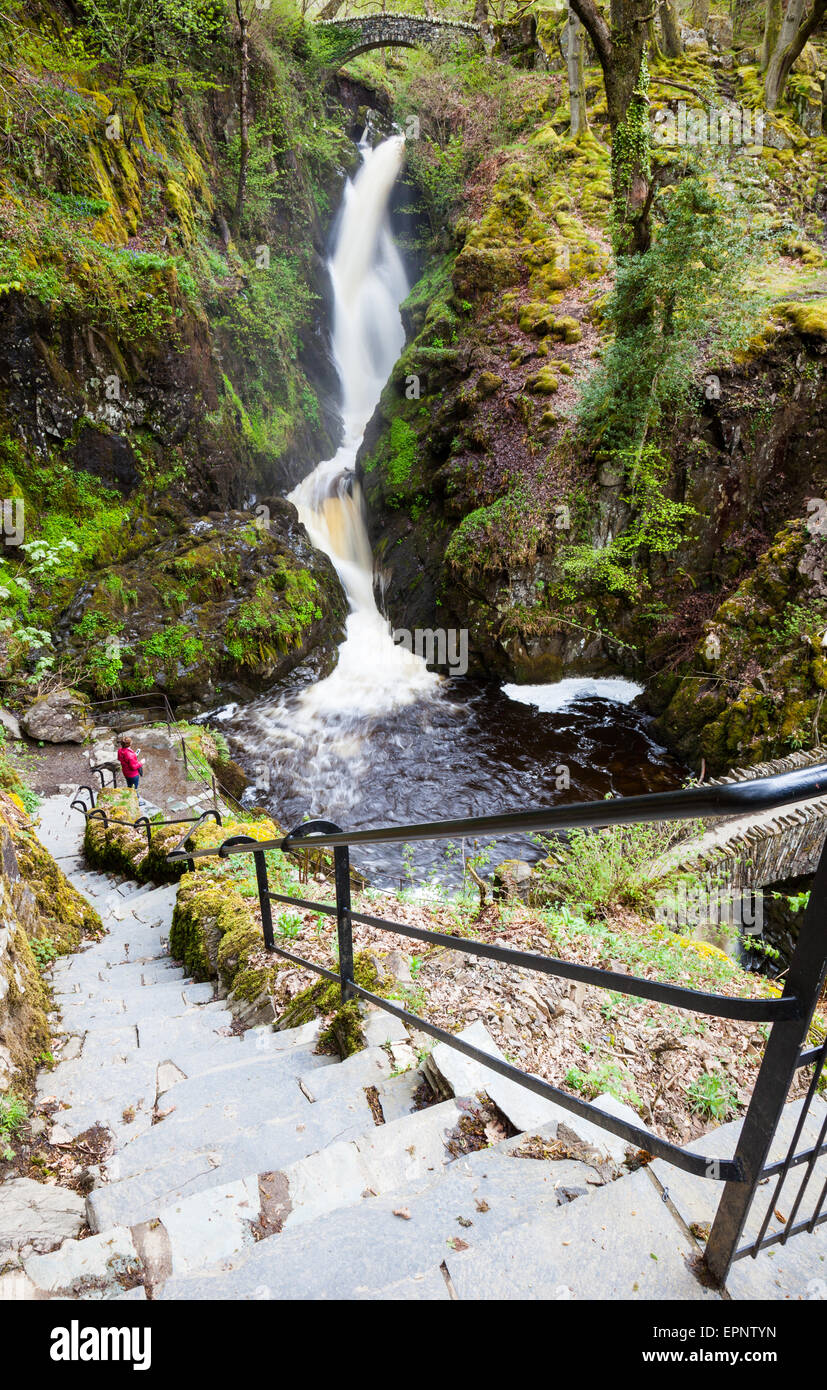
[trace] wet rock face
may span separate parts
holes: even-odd
[[[467,628],[470,674],[529,682],[556,680],[568,675],[635,672],[642,657],[649,672],[680,670],[718,604],[746,578],[788,518],[803,516],[809,497],[827,495],[827,424],[822,327],[817,308],[809,305],[785,314],[793,329],[769,328],[744,361],[702,381],[693,415],[659,443],[670,462],[667,495],[695,509],[678,553],[650,557],[643,577],[650,592],[639,601],[574,582],[561,586],[563,549],[572,537],[601,549],[626,529],[631,517],[624,478],[555,442],[547,401],[531,387],[537,376],[552,371],[560,392],[570,388],[565,368],[580,367],[581,343],[555,339],[541,368],[530,357],[517,363],[483,335],[479,322],[459,312],[455,296],[436,285],[420,305],[417,286],[404,310],[410,341],[366,433],[360,464],[383,603],[399,628]],[[793,741],[803,735],[771,706],[762,741],[757,725],[720,753],[714,767],[788,751],[772,741],[781,730]],[[697,763],[710,753],[698,743],[697,711],[687,683],[687,701],[673,707],[661,730],[672,746]],[[530,350],[536,325],[548,326],[532,299],[518,311],[510,336],[522,353]],[[545,482],[534,476],[524,440],[530,434],[549,441],[534,457],[549,460]],[[652,686],[650,708],[658,714],[672,698],[677,677],[670,676]],[[419,368],[428,405],[405,399],[406,380]],[[725,672],[728,680],[738,682],[749,661],[748,649],[738,644],[743,663]],[[579,531],[564,529],[574,515],[576,498],[581,500]],[[456,343],[450,350],[422,346],[434,340]],[[656,597],[657,620],[646,617],[646,604]],[[509,465],[505,483],[495,469]],[[581,521],[587,505],[588,535]]]
[[[43,458],[57,448],[72,469],[94,475],[126,496],[135,493],[148,473],[163,479],[164,494],[180,497],[191,511],[240,505],[257,492],[289,490],[318,458],[333,454],[341,431],[337,380],[326,329],[330,281],[320,255],[311,266],[312,288],[319,298],[321,309],[302,346],[299,363],[317,390],[318,418],[298,424],[280,451],[259,448],[250,437],[240,410],[225,386],[215,333],[206,320],[181,308],[175,341],[158,338],[130,346],[82,317],[67,315],[54,320],[44,307],[16,292],[5,295],[0,316],[0,387],[3,393],[3,421],[12,436],[22,439],[30,451]]]
[[[162,689],[173,701],[205,704],[221,697],[247,699],[284,677],[311,657],[323,673],[332,668],[347,609],[340,583],[327,557],[313,549],[292,505],[275,497],[250,512],[211,513],[200,518],[180,518],[174,531],[133,559],[97,572],[79,591],[61,621],[61,650],[81,661],[87,683],[103,694],[114,690],[132,693]]]
[[[711,616],[691,662],[692,670],[676,681],[656,727],[678,752],[698,763],[702,757],[713,776],[734,765],[785,754],[820,740],[819,723],[827,686],[827,650],[823,644],[827,623],[827,537],[817,532],[818,518],[813,512],[808,523],[798,519],[783,526],[752,572]]]
[[[54,321],[42,307],[18,294],[7,295],[0,321],[0,381],[4,389],[4,419],[34,453],[43,456],[56,447],[64,450],[66,461],[77,470],[89,472],[125,492],[133,491],[140,481],[132,440],[135,430],[143,431],[144,452],[157,450],[159,462],[172,447],[180,448],[193,463],[188,475],[189,495],[214,505],[245,486],[244,474],[256,474],[249,449],[231,457],[220,433],[205,427],[204,414],[218,411],[221,386],[205,324],[185,320],[178,350],[167,341],[128,350],[99,328],[70,316]],[[230,479],[234,463],[238,480]]]

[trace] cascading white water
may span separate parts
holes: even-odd
[[[363,162],[354,180],[347,185],[335,250],[329,265],[334,297],[332,347],[342,386],[343,441],[335,456],[320,465],[289,494],[315,546],[329,555],[337,570],[351,608],[336,668],[330,677],[303,692],[298,715],[314,720],[328,713],[349,710],[364,717],[415,699],[434,689],[437,681],[420,658],[393,643],[389,625],[377,609],[373,591],[373,561],[365,523],[362,493],[352,471],[363,434],[394,364],[404,345],[404,332],[398,307],[410,288],[389,227],[388,202],[403,159],[404,138],[394,136],[373,149],[363,147]]]
[[[351,607],[333,674],[296,695],[257,705],[245,720],[261,750],[276,758],[284,774],[287,761],[294,790],[302,790],[319,809],[346,798],[340,773],[343,760],[349,761],[349,778],[358,781],[358,755],[369,718],[434,694],[440,682],[419,657],[393,642],[389,623],[378,610],[373,593],[373,560],[366,527],[362,494],[353,470],[364,431],[405,340],[399,307],[410,288],[389,228],[388,203],[403,160],[404,138],[392,137],[374,148],[362,146],[362,166],[346,188],[334,253],[329,263],[334,300],[332,344],[342,390],[343,441],[335,456],[321,464],[289,494],[314,545],[331,557]]]

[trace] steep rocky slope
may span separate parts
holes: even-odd
[[[72,626],[84,612],[91,590],[119,583],[119,595],[141,593],[128,625],[138,644],[151,642],[164,613],[162,599],[147,609],[136,574],[188,557],[187,527],[211,511],[245,509],[249,525],[263,521],[260,503],[288,489],[318,459],[333,452],[339,433],[336,378],[327,346],[324,252],[329,216],[355,152],[348,136],[350,118],[326,90],[324,68],[312,49],[312,30],[288,13],[257,18],[250,38],[250,160],[241,215],[230,229],[238,176],[237,51],[228,24],[183,47],[180,67],[150,83],[130,68],[122,81],[104,43],[73,5],[6,3],[1,43],[4,77],[0,101],[4,138],[0,193],[0,490],[21,526],[6,526],[0,662],[6,681],[42,675],[62,659],[66,673],[102,693],[124,688],[132,678],[132,659],[87,662]],[[322,559],[311,559],[293,511],[273,503],[267,544],[256,544],[256,569],[292,611],[286,626],[301,655],[329,641],[343,610],[338,581]],[[180,611],[175,615],[194,641],[204,610]],[[232,634],[222,626],[218,663],[234,664]],[[245,625],[245,590],[235,599],[224,590],[236,624]],[[285,574],[307,569],[306,590],[285,582]],[[283,668],[273,656],[258,663],[271,674]]]
[[[519,102],[503,99],[510,120],[499,147],[475,168],[458,201],[448,251],[434,256],[404,307],[410,338],[366,437],[360,460],[385,603],[398,627],[467,627],[471,670],[480,675],[537,682],[572,673],[624,671],[648,682],[649,707],[661,711],[682,684],[660,728],[687,759],[719,771],[736,761],[809,745],[822,689],[819,665],[797,660],[807,641],[818,646],[827,615],[816,572],[789,571],[783,593],[779,581],[764,621],[781,629],[770,668],[733,641],[717,666],[699,656],[708,632],[726,625],[729,600],[795,520],[802,528],[810,499],[824,495],[825,424],[824,359],[827,329],[823,264],[824,138],[802,119],[800,89],[815,77],[795,73],[787,105],[765,120],[764,146],[701,151],[702,185],[716,190],[736,188],[762,243],[746,283],[743,341],[728,348],[698,352],[686,395],[663,413],[649,441],[657,482],[645,500],[633,474],[582,420],[577,398],[599,376],[613,337],[609,314],[611,190],[600,70],[588,69],[590,132],[571,141],[564,83],[553,73],[519,73]],[[653,118],[739,101],[747,112],[761,100],[755,56],[744,45],[735,55],[693,54],[651,64]],[[707,729],[735,696],[756,709],[749,728]],[[640,545],[641,517],[666,502],[680,520],[672,535],[656,521]],[[824,51],[811,47],[803,67],[825,68]],[[661,160],[667,185],[676,178],[669,150]],[[430,95],[425,77],[415,95]]]

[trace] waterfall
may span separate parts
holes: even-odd
[[[419,657],[393,642],[390,626],[376,606],[373,587],[373,559],[366,526],[364,500],[354,470],[357,452],[386,380],[405,343],[399,307],[409,288],[403,264],[392,238],[387,206],[402,163],[405,139],[396,135],[372,149],[363,144],[361,167],[346,187],[334,249],[329,265],[334,301],[332,344],[342,392],[343,441],[333,458],[320,463],[289,495],[314,545],[329,556],[339,575],[350,609],[336,667],[330,676],[295,695],[260,701],[245,711],[239,735],[257,757],[265,757],[291,785],[292,793],[306,796],[311,812],[330,814],[332,807],[350,804],[346,783],[358,786],[360,759],[371,718],[437,693],[440,681]]]
[[[344,710],[366,717],[420,697],[439,683],[420,658],[393,643],[389,626],[376,607],[373,589],[373,561],[365,521],[363,496],[353,470],[364,431],[377,405],[383,387],[405,343],[399,307],[409,288],[402,262],[392,238],[388,215],[389,199],[403,159],[404,138],[396,135],[373,149],[362,148],[363,160],[355,178],[346,187],[334,253],[329,263],[334,299],[332,349],[341,383],[344,439],[335,456],[320,465],[289,494],[314,545],[330,557],[339,575],[351,609],[334,674],[303,693],[300,713],[313,719]]]

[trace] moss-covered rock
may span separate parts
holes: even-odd
[[[827,685],[827,668],[823,644],[827,626],[827,591],[823,580],[827,543],[814,523],[801,520],[788,523],[761,557],[754,571],[715,612],[694,654],[695,672],[679,681],[657,724],[663,734],[686,758],[697,764],[703,758],[711,774],[725,773],[732,765],[763,761],[820,741],[819,721]]]
[[[11,795],[0,791],[0,1093],[13,1087],[24,1091],[34,1079],[35,1071],[50,1050],[49,996],[40,971],[59,955],[74,950],[85,936],[98,936],[103,929],[99,916],[74,889],[38,839],[28,815]]]
[[[341,1005],[341,987],[337,982],[321,979],[294,997],[289,1007],[277,1020],[276,1029],[291,1028],[305,1024],[318,1017],[326,1018],[327,1023],[319,1038],[318,1050],[335,1052],[344,1059],[365,1046],[362,1028],[362,1014],[358,999]],[[385,990],[375,963],[369,952],[358,952],[354,959],[354,979],[359,986],[380,996]]]
[[[202,702],[218,695],[248,695],[289,673],[296,665],[313,655],[321,673],[331,668],[347,611],[339,580],[326,556],[313,549],[299,529],[292,506],[274,498],[264,525],[243,512],[210,517],[177,531],[133,560],[100,571],[94,582],[85,586],[70,607],[64,651],[79,663],[89,684],[100,693],[164,690],[170,698]],[[228,768],[228,774],[237,785],[241,769]]]
[[[798,303],[786,303],[779,307],[784,315],[792,324],[796,331],[803,336],[816,338],[822,341],[827,341],[827,302],[822,299],[817,301]]]
[[[85,685],[104,695],[119,691],[135,660],[141,681],[198,682],[192,635],[157,652],[158,614],[135,637],[157,646],[118,656],[119,628],[98,629],[91,643],[75,642],[60,620],[79,587],[121,579],[127,593],[139,588],[127,562],[178,528],[196,527],[210,510],[247,506],[249,522],[258,516],[251,500],[285,492],[318,460],[334,453],[340,429],[337,382],[323,329],[329,284],[322,257],[329,213],[348,167],[358,158],[344,126],[327,108],[326,79],[308,58],[293,25],[265,25],[251,53],[250,117],[261,146],[266,197],[251,182],[240,222],[231,238],[226,222],[233,199],[233,44],[229,14],[214,6],[218,27],[208,44],[178,44],[176,94],[169,103],[165,83],[126,80],[118,89],[112,65],[90,61],[98,49],[88,12],[44,7],[6,26],[4,56],[9,81],[0,93],[0,118],[11,152],[0,183],[3,234],[0,249],[0,356],[6,368],[0,414],[0,496],[26,502],[26,539],[67,540],[75,551],[30,592],[0,585],[0,619],[21,630],[58,632],[63,655],[79,661]],[[280,537],[285,554],[309,554],[274,574],[294,590],[280,606],[266,590],[242,595],[251,605],[232,634],[221,624],[219,635],[238,650],[223,657],[246,673],[269,663],[273,677],[281,672],[266,650],[313,649],[329,666],[332,649],[318,629],[308,638],[302,609],[311,601],[327,616],[342,600],[330,574],[314,560],[299,527],[295,548],[288,537],[296,516],[282,518]],[[31,693],[32,646],[1,637],[0,674]],[[7,549],[7,570],[25,579],[29,561]],[[138,36],[133,57],[153,52],[153,39]],[[259,620],[262,607],[274,616],[269,640]],[[278,608],[291,608],[295,623],[282,630]],[[164,615],[174,627],[179,616],[174,599]],[[300,133],[313,130],[312,154]],[[85,617],[86,593],[76,617]]]
[[[554,394],[559,389],[559,380],[553,369],[547,366],[527,378],[527,387],[533,394],[548,395]]]

